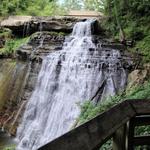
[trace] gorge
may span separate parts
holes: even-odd
[[[119,90],[123,90],[125,87],[127,78],[127,74],[122,65],[120,60],[121,56],[119,51],[111,49],[111,51],[102,48],[96,49],[96,45],[92,42],[91,27],[92,21],[88,21],[83,22],[79,22],[75,24],[72,34],[68,37],[66,37],[62,50],[52,53],[45,58],[44,58],[41,70],[39,74],[35,89],[27,105],[23,119],[23,120],[18,130],[18,138],[20,141],[17,150],[27,150],[29,149],[34,150],[70,130],[72,126],[79,114],[79,109],[76,103],[82,103],[86,100],[90,100],[94,97],[96,102],[101,99],[103,99],[107,96],[116,94]]]
[[[18,84],[14,84],[18,81],[13,81],[11,90],[17,88],[20,90],[17,96],[12,99],[19,103],[19,109],[15,112],[12,118],[7,118],[1,125],[6,127],[4,122],[7,124],[13,118],[15,118],[13,122],[11,122],[11,127],[8,127],[10,131],[19,124],[18,120],[22,120],[18,129],[17,136],[19,143],[16,150],[34,150],[52,140],[65,133],[71,129],[80,113],[80,109],[79,105],[83,104],[85,101],[90,100],[96,104],[101,101],[105,100],[106,96],[112,96],[125,88],[127,83],[128,71],[132,64],[129,54],[124,50],[124,46],[112,43],[98,35],[94,35],[93,31],[95,20],[85,20],[75,23],[72,33],[64,38],[61,34],[58,38],[48,41],[49,33],[43,31],[32,36],[28,44],[19,48],[17,52],[18,60],[23,58],[29,63],[22,62],[20,66],[23,71],[18,71],[19,75],[16,75],[17,79],[20,76],[22,82]],[[48,47],[48,42],[52,42],[54,41],[54,46],[52,46],[54,50],[50,52],[51,46]],[[23,113],[25,104],[26,107],[23,119],[21,114]],[[61,42],[64,46],[59,46]],[[19,66],[18,61],[16,66]],[[16,73],[17,71],[11,70]]]
[[[150,111],[149,107],[150,93],[150,28],[149,24],[150,20],[150,9],[149,0],[55,0],[1,0],[0,7],[0,150],[37,150],[93,150],[128,149],[145,150],[150,149]]]

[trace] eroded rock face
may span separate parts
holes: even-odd
[[[42,17],[24,16],[11,16],[1,22],[0,25],[2,27],[8,28],[12,30],[14,35],[15,34],[21,36],[28,36],[38,31],[53,31],[60,32],[71,33],[72,30],[75,23],[79,21],[85,20],[88,18],[66,17],[63,16],[59,17]],[[94,23],[93,21],[92,29],[95,34],[104,33],[103,29],[99,26],[99,21],[103,18],[98,18],[94,20],[96,21]]]
[[[26,36],[38,31],[50,31],[65,32],[70,33],[72,30],[74,24],[79,20],[82,20],[78,18],[64,17],[41,17],[23,16],[10,16],[9,18],[2,21],[1,23],[1,27],[5,27],[11,29],[15,35],[16,34],[17,34],[21,36]]]
[[[24,85],[27,67],[27,64],[24,62],[17,61],[10,59],[0,59],[0,127],[4,127],[8,129],[9,129],[12,127],[10,126],[17,113],[17,111],[16,109],[19,102],[20,104],[21,95],[23,91],[24,88],[23,87]]]
[[[128,88],[126,89],[130,89],[137,86],[144,84],[144,82],[148,80],[150,77],[150,64],[144,64],[142,69],[137,69],[131,72],[128,77]]]
[[[18,59],[17,60],[0,59],[0,113],[0,127],[2,127],[10,133],[10,134],[15,135],[16,131],[16,128],[21,120],[20,118],[21,118],[25,108],[25,106],[31,95],[35,87],[36,82],[41,65],[42,59],[50,53],[55,51],[56,50],[60,50],[64,41],[65,37],[62,33],[50,32],[39,32],[32,35],[28,43],[22,46],[17,50],[16,54]]]
[[[31,34],[31,33],[35,32],[30,38],[30,40],[26,44],[22,46],[17,50],[16,55],[19,61],[23,61],[26,66],[25,73],[22,79],[20,79],[18,73],[18,79],[16,80],[11,79],[9,86],[13,80],[14,85],[18,86],[19,79],[21,81],[20,85],[22,90],[18,100],[18,97],[6,98],[3,107],[2,106],[3,111],[0,115],[1,128],[2,126],[12,134],[15,134],[17,126],[23,113],[25,106],[31,95],[34,89],[41,66],[41,63],[44,57],[53,52],[62,50],[62,47],[65,39],[65,35],[71,32],[74,24],[78,19],[74,18],[70,18],[62,17],[58,18],[48,17],[27,17],[26,19],[18,20],[14,23],[12,25],[8,18],[8,22],[4,20],[2,25],[11,29],[16,33],[23,35]],[[95,33],[99,34],[99,35],[93,35],[93,42],[97,45],[97,51],[101,51],[98,49],[103,49],[101,52],[101,57],[103,57],[103,52],[106,51],[106,53],[105,57],[110,57],[111,51],[112,49],[121,50],[121,57],[124,68],[130,71],[133,63],[130,59],[130,53],[128,53],[123,45],[109,42],[110,41],[106,39],[98,31],[102,30],[98,28],[97,22],[93,22],[93,34]],[[18,89],[17,91],[15,87],[11,89],[17,94],[21,92]],[[89,49],[90,53],[92,53],[93,49]],[[5,96],[9,95],[9,92],[6,92]],[[9,72],[8,77],[13,73]],[[62,30],[66,34],[61,34]],[[11,112],[13,115],[10,120]],[[107,64],[104,64],[104,67],[107,67]],[[11,70],[14,71],[15,67]],[[54,32],[48,32],[52,30]],[[36,31],[41,31],[37,33]],[[15,107],[13,107],[14,105],[15,103]],[[119,63],[118,66],[119,68]]]
[[[18,49],[16,53],[17,53],[17,57],[22,60],[30,60],[40,62],[42,61],[43,57],[47,56],[50,53],[57,50],[61,50],[65,37],[66,36],[61,33],[53,32],[49,32],[45,31],[47,32],[38,32],[32,35],[28,43],[22,46]]]
[[[9,17],[1,22],[1,26],[6,26],[10,27],[15,26],[13,27],[17,26],[15,27],[20,26],[25,24],[23,23],[30,22],[32,20],[32,16],[9,16]]]

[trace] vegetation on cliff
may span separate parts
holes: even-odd
[[[89,120],[95,117],[99,114],[109,109],[115,105],[127,99],[143,99],[150,98],[150,80],[143,85],[136,86],[129,90],[124,91],[115,96],[111,97],[108,98],[99,103],[96,107],[93,103],[93,102],[88,101],[84,103],[81,107],[81,113],[79,118],[79,122],[80,124],[84,123]]]
[[[114,40],[119,40],[124,43],[129,40],[132,46],[131,51],[135,52],[137,51],[144,55],[143,60],[143,62],[148,62],[150,59],[150,55],[149,51],[150,47],[149,42],[150,44],[150,29],[149,25],[150,19],[150,9],[149,0],[142,0],[140,1],[134,0],[83,0],[48,0],[40,1],[42,0],[31,0],[33,1],[25,0],[14,0],[10,2],[9,3],[10,0],[4,1],[6,0],[2,0],[1,2],[0,9],[0,14],[1,16],[12,15],[24,15],[43,16],[47,16],[62,15],[66,14],[67,11],[77,9],[95,10],[101,12],[103,12],[106,16],[106,18],[104,22],[103,21],[103,26],[106,30],[108,32],[109,36],[111,35]]]
[[[71,1],[65,0],[63,4],[59,4],[53,0],[44,0],[44,2],[40,0],[31,0],[33,1],[25,0],[1,0],[0,11],[0,16],[17,15],[22,15],[43,16],[62,15],[66,13],[66,10],[73,9],[84,9],[101,11],[106,14],[106,18],[104,21],[102,26],[106,29],[107,34],[113,38],[113,40],[119,41],[127,45],[129,40],[131,44],[130,50],[134,52],[138,52],[137,51],[143,55],[143,62],[149,62],[150,58],[150,28],[149,24],[150,20],[150,9],[149,0],[143,0],[139,1],[135,0],[95,0],[93,3],[93,0],[82,1],[80,0],[76,1],[72,0]],[[124,91],[113,97],[110,97],[100,103],[96,106],[91,102],[87,102],[81,106],[81,113],[78,122],[81,124],[91,119],[101,113],[107,110],[113,106],[121,102],[126,99],[135,99],[150,98],[150,81],[149,81],[143,85],[138,86],[133,88],[129,92],[128,90]],[[4,31],[0,30],[0,38],[5,38],[6,40],[4,47],[0,49],[0,54],[7,54],[5,55],[13,54],[16,49],[21,45],[26,42],[27,42],[28,38],[12,38],[11,31],[5,29]],[[146,133],[150,131],[150,128],[143,127],[136,130],[138,134]],[[105,147],[107,148],[110,143]]]
[[[16,148],[17,147],[13,145],[8,147],[7,147],[2,150],[15,150]]]
[[[115,40],[120,41],[125,44],[127,44],[127,41],[131,41],[131,45],[130,50],[133,52],[137,52],[142,54],[143,56],[143,63],[148,62],[150,61],[150,28],[149,24],[150,20],[150,9],[149,0],[144,0],[140,1],[134,0],[104,0],[103,3],[104,13],[106,14],[106,18],[103,23],[103,26],[110,37],[110,35]],[[101,113],[107,110],[113,106],[117,104],[126,99],[137,99],[150,98],[150,81],[149,81],[143,85],[140,85],[133,88],[129,90],[124,91],[113,97],[109,97],[109,98],[103,101],[96,106],[91,102],[87,102],[81,106],[81,113],[78,121],[79,121],[81,125],[83,123],[91,119]],[[150,129],[150,127],[142,127],[144,128],[139,128],[136,130],[138,134],[147,133],[149,133]],[[110,145],[108,144],[107,143],[106,147]],[[98,0],[97,3],[98,5]]]
[[[119,103],[125,100],[130,99],[149,99],[150,97],[150,80],[143,85],[136,86],[133,88],[129,90],[124,91],[115,96],[111,97],[108,98],[104,100],[97,105],[93,104],[93,102],[89,101],[85,102],[84,104],[80,106],[81,108],[81,113],[77,121],[79,123],[77,124],[82,124],[88,121],[107,110]],[[135,132],[136,135],[146,135],[150,134],[150,126],[143,126],[141,127],[136,127]],[[110,139],[109,141],[102,146],[100,150],[109,149],[111,149],[111,145],[112,143]]]
[[[29,37],[24,38],[14,37],[14,36],[11,31],[10,29],[4,28],[0,28],[0,43],[1,41],[0,46],[0,55],[12,55],[18,47],[27,42],[29,38]]]
[[[123,42],[127,41],[131,41],[133,47],[130,49],[133,51],[138,51],[142,54],[144,55],[143,60],[144,62],[148,62],[150,59],[150,52],[149,54],[150,48],[150,44],[149,46],[150,40],[150,28],[149,24],[150,20],[150,9],[149,0],[144,0],[140,1],[134,0],[106,0],[105,11],[107,18],[104,23],[104,25],[106,29],[114,38]]]
[[[27,37],[25,38],[15,38],[7,39],[3,48],[0,48],[0,55],[7,55],[5,56],[13,55],[17,49],[18,48],[22,45],[26,43],[27,42],[29,38]]]

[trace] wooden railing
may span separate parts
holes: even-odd
[[[129,128],[128,139],[129,147],[128,145],[129,149],[128,147],[129,150],[134,150],[134,146],[149,145],[150,145],[150,135],[146,135],[142,136],[139,135],[135,136],[135,127],[139,126],[143,126],[150,125],[150,115],[140,115],[138,116],[137,116],[131,119],[130,121]]]
[[[133,150],[135,146],[142,145],[150,145],[150,136],[138,136],[138,137],[134,135],[134,128],[137,126],[146,125],[150,125],[150,100],[126,100],[103,113],[86,123],[76,128],[60,137],[40,148],[38,149],[41,150],[99,150],[102,145],[111,138],[113,138],[113,144],[112,149],[115,150]]]

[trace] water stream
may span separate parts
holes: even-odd
[[[15,141],[13,137],[12,137],[6,133],[0,130],[0,150],[2,150],[7,147],[14,145],[15,145]]]
[[[41,69],[35,89],[26,107],[25,113],[21,124],[18,129],[17,136],[19,143],[16,150],[35,150],[39,147],[54,139],[70,130],[76,119],[80,113],[80,108],[78,107],[78,103],[82,103],[87,100],[92,100],[96,101],[101,99],[102,100],[109,95],[113,95],[119,90],[124,88],[126,84],[126,73],[121,64],[120,58],[121,56],[119,50],[104,50],[101,48],[97,49],[96,45],[92,41],[91,25],[92,21],[87,21],[83,22],[79,22],[75,24],[72,34],[68,37],[66,37],[62,50],[54,52],[48,55],[43,61]]]

